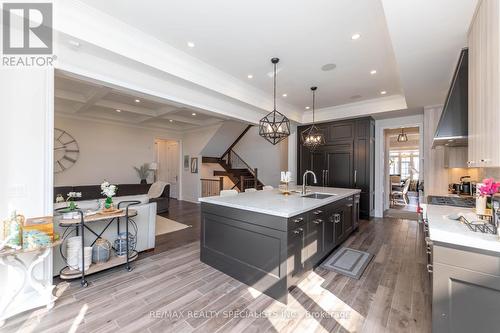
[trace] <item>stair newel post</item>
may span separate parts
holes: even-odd
[[[256,167],[254,170],[254,188],[257,189],[258,189],[258,170]]]
[[[223,177],[219,177],[219,192],[224,189],[223,184]]]

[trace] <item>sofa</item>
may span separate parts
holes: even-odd
[[[54,187],[54,202],[55,204],[57,195],[60,194],[66,199],[68,192],[82,192],[82,198],[76,198],[75,201],[82,201],[100,199],[104,198],[102,197],[100,185],[82,185],[80,186],[62,186]],[[152,184],[117,184],[118,189],[116,195],[117,197],[121,196],[142,195],[147,194]],[[158,214],[168,212],[169,206],[170,190],[170,186],[168,183],[165,187],[163,192],[160,197],[149,199],[149,202],[155,202],[156,204]]]
[[[141,203],[132,207],[137,211],[138,215],[132,218],[137,226],[137,239],[136,250],[139,252],[155,248],[155,232],[157,206],[156,202],[150,202],[146,194],[139,195],[117,196],[113,198],[113,202],[117,205],[120,201],[126,201],[137,200]],[[59,275],[60,270],[66,266],[66,264],[60,253],[60,245],[54,249],[53,256],[53,276]],[[87,200],[80,200],[77,204],[80,209],[87,210],[85,209],[96,210],[101,205],[104,198],[100,197],[99,199]],[[117,236],[117,223],[115,220],[107,229],[103,234],[102,238],[106,239],[113,243]],[[90,226],[95,232],[100,233],[106,226],[109,221],[105,221],[92,222]],[[60,215],[55,214],[54,219],[54,231],[63,237],[64,231],[67,229],[59,226],[58,220],[62,218]],[[97,237],[89,231],[85,230],[85,245],[90,243]],[[55,203],[54,209],[66,207],[67,203]],[[121,222],[121,231],[124,231],[124,222]],[[70,236],[75,236],[74,231]],[[130,232],[135,231],[131,227]]]

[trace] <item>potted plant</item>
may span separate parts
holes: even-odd
[[[476,197],[476,213],[480,215],[485,215],[487,205],[489,200],[489,208],[491,208],[491,197],[497,192],[500,187],[500,182],[495,182],[494,178],[489,178],[483,180],[482,184],[478,184],[477,188]]]
[[[148,164],[146,163],[139,167],[134,167],[140,179],[140,183],[143,184],[147,184],[147,178],[151,170],[150,169]]]
[[[104,210],[108,210],[108,211],[113,209],[113,202],[112,197],[116,195],[117,187],[116,185],[113,185],[106,181],[105,181],[101,184],[101,188],[102,192],[101,192],[106,198],[103,211]]]
[[[81,198],[82,197],[82,193],[80,192],[70,192],[67,195],[67,197],[66,201],[68,204],[68,209],[71,210],[71,211],[76,209],[77,207],[77,206],[74,201],[76,197],[77,198]]]

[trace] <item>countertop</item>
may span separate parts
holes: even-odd
[[[360,192],[360,189],[352,189],[308,186],[308,193],[315,193],[335,194],[334,196],[323,199],[304,198],[298,193],[293,193],[287,196],[283,195],[276,189],[269,191],[245,192],[237,194],[239,195],[222,197],[218,196],[200,198],[199,201],[202,202],[261,213],[276,216],[288,218],[317,208],[334,202],[353,195]],[[291,188],[291,191],[295,189],[300,191],[299,187],[295,188]]]
[[[496,235],[472,231],[464,224],[456,220],[452,220],[447,217],[450,214],[464,213],[464,215],[473,211],[469,208],[465,208],[449,206],[429,205],[422,205],[424,217],[427,217],[429,225],[429,234],[430,238],[433,242],[454,245],[479,250],[496,252],[500,255],[500,238]]]

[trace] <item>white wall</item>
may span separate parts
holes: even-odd
[[[384,142],[385,142],[384,129],[387,129],[403,127],[419,127],[420,141],[420,151],[423,150],[424,120],[423,114],[409,116],[376,120],[375,123],[375,210],[374,215],[377,217],[383,217],[383,212],[387,207],[387,203],[384,203],[384,198],[386,197],[389,190],[385,184],[385,174],[386,176]],[[421,167],[420,179],[424,178],[425,172],[422,172],[423,168]],[[425,166],[424,162],[421,156],[421,166]]]
[[[432,149],[432,143],[436,128],[442,112],[442,107],[438,106],[439,107],[426,107],[424,110],[424,127],[426,132],[424,136],[424,166],[425,174],[424,185],[425,195],[436,194],[448,194],[448,170],[443,166],[445,165],[444,158],[444,148],[443,146]]]
[[[198,173],[191,173],[190,167],[187,170],[182,167],[181,173],[182,191],[182,200],[194,202],[198,202],[198,200],[201,196],[201,183],[202,173],[201,171],[202,157],[201,153],[207,144],[217,131],[220,125],[213,126],[195,130],[188,131],[183,134],[182,141],[182,156],[187,155],[198,158]]]
[[[284,170],[280,169],[288,163],[288,150],[288,141],[284,140],[277,145],[273,145],[258,135],[259,127],[254,125],[238,143],[234,148],[236,152],[250,167],[258,169],[258,179],[266,185],[278,186],[280,181],[280,172]]]
[[[201,155],[208,157],[221,157],[225,152],[234,142],[241,134],[248,125],[248,124],[240,122],[232,121],[224,121],[209,141],[206,146],[202,149]]]
[[[0,73],[0,165],[0,220],[6,217],[15,209],[29,217],[52,215],[52,177],[53,129],[52,124],[53,118],[53,70],[49,69],[21,68],[1,68]]]
[[[74,137],[79,145],[80,155],[76,163],[70,168],[61,173],[55,174],[54,179],[55,186],[78,185],[88,185],[99,184],[104,180],[117,184],[138,183],[141,181],[132,166],[140,166],[145,163],[149,163],[155,160],[155,139],[166,139],[179,140],[182,136],[176,132],[131,126],[122,124],[117,125],[110,122],[105,122],[63,117],[56,115],[55,120],[55,127],[66,131]],[[147,181],[152,182],[153,178],[152,173]]]

